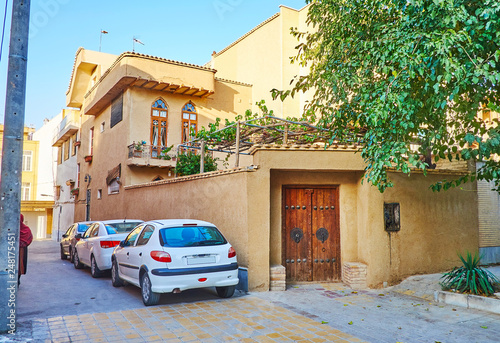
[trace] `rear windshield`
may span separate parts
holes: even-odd
[[[87,224],[78,224],[78,229],[77,231],[81,233],[81,232],[85,232],[91,224],[91,223]]]
[[[142,222],[130,222],[122,223],[124,222],[121,223],[105,224],[106,229],[108,234],[112,234],[129,232],[134,228]]]
[[[176,247],[202,246],[219,245],[228,243],[216,227],[195,226],[189,227],[182,227],[164,228],[160,230],[160,241],[163,246]]]

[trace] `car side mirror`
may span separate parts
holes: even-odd
[[[69,236],[67,234],[63,234],[62,237],[62,238],[66,238]]]
[[[77,234],[76,236],[75,234],[75,239],[81,239],[82,237],[82,235],[81,234]]]
[[[120,247],[124,247],[128,245],[127,244],[125,240],[121,241],[120,241],[119,245]]]

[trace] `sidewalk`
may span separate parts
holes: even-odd
[[[152,307],[106,313],[97,313],[58,317],[36,320],[31,323],[21,323],[19,333],[9,339],[13,342],[178,342],[312,342],[364,342],[362,340],[299,314],[253,296],[248,296],[242,298],[211,301],[180,305]]]
[[[0,342],[294,342],[385,342],[389,343],[454,342],[497,342],[500,335],[500,315],[433,302],[434,290],[440,290],[438,282],[441,274],[413,276],[396,286],[384,289],[353,290],[341,283],[308,283],[289,286],[286,292],[237,293],[231,299],[219,299],[212,289],[187,291],[180,294],[164,294],[159,306],[143,307],[139,288],[131,287],[112,288],[109,276],[98,279],[92,279],[88,270],[76,270],[69,262],[60,260],[57,242],[35,242],[31,249],[29,273],[23,277],[18,302],[21,311],[16,335],[0,335]],[[500,267],[492,267],[496,275],[500,274]]]

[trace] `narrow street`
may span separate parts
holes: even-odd
[[[88,269],[76,270],[70,262],[60,260],[58,243],[51,241],[35,241],[30,248],[28,274],[22,277],[18,298],[18,332],[14,335],[0,335],[0,342],[229,342],[363,342],[497,342],[500,335],[500,315],[439,304],[385,290],[368,290],[354,291],[339,283],[321,284],[302,284],[289,287],[286,292],[267,292],[246,294],[237,291],[231,299],[219,299],[213,289],[189,291],[178,294],[164,294],[159,306],[145,307],[142,302],[139,289],[132,286],[117,288],[112,287],[109,275],[93,280]]]

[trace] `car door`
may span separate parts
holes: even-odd
[[[132,230],[126,238],[123,245],[116,249],[114,253],[118,264],[120,274],[125,276],[130,277],[135,274],[130,270],[134,267],[130,263],[130,252],[134,247],[138,236],[141,231],[145,226],[141,225]]]
[[[130,276],[139,283],[139,270],[143,263],[143,259],[148,253],[146,245],[154,231],[154,227],[151,225],[147,225],[140,233],[136,241],[136,245],[129,250],[128,260],[130,265]]]
[[[100,244],[97,242],[99,231],[100,225],[99,223],[95,223],[86,231],[86,235],[87,237],[84,236],[85,240],[83,252],[81,255],[79,251],[79,258],[83,264],[84,263],[90,265],[90,256],[92,248],[95,244]]]
[[[73,225],[68,228],[68,230],[62,235],[63,239],[61,240],[61,244],[63,248],[64,252],[68,253],[69,251],[69,247],[71,240],[72,234],[72,230],[74,230],[74,225]]]

